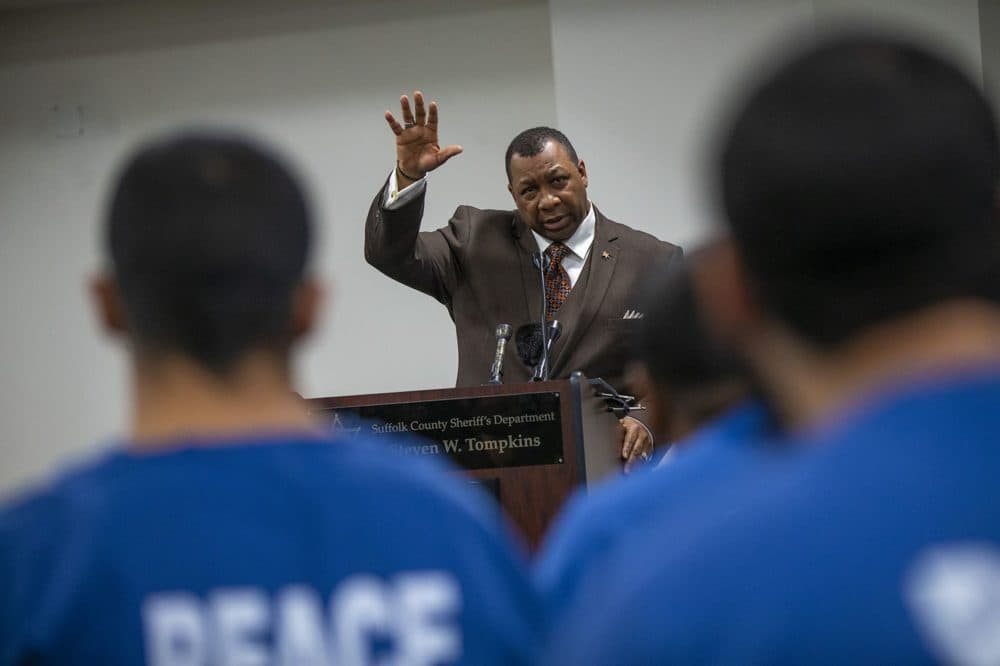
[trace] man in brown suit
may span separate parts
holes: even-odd
[[[438,142],[438,111],[435,101],[426,106],[422,94],[416,91],[412,110],[407,95],[401,98],[403,125],[388,110],[384,116],[396,137],[397,167],[373,202],[366,223],[365,255],[369,263],[391,278],[434,297],[447,307],[456,327],[459,355],[457,385],[476,385],[487,381],[495,347],[495,325],[509,322],[514,328],[540,320],[543,312],[539,263],[545,267],[547,285],[546,312],[549,320],[558,319],[564,334],[553,344],[550,359],[551,377],[565,377],[577,370],[589,377],[602,377],[622,392],[631,334],[641,315],[635,307],[635,293],[652,266],[681,259],[681,248],[608,219],[587,199],[587,169],[564,134],[550,128],[528,129],[513,140],[506,154],[508,186],[516,206],[516,211],[485,210],[460,205],[446,227],[430,232],[420,232],[426,181],[423,177],[463,150],[457,145],[441,148]],[[653,443],[648,429],[636,418],[625,417],[622,455],[628,467],[637,459],[647,459]],[[505,360],[505,379],[516,382],[527,381],[533,372],[518,357],[510,345]]]

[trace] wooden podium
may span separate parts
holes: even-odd
[[[568,379],[509,385],[498,385],[307,399],[312,412],[326,416],[333,428],[349,434],[392,435],[396,447],[412,455],[447,456],[494,495],[534,549],[565,500],[578,485],[591,483],[622,470],[616,430],[618,419],[601,398],[595,397],[587,379],[577,372]]]

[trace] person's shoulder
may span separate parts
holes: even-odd
[[[758,434],[742,433],[745,446],[733,446],[734,436],[720,427],[704,430],[696,435],[677,453],[669,464],[658,467],[643,467],[628,477],[612,479],[586,492],[579,492],[570,501],[555,529],[552,541],[554,547],[605,537],[631,529],[632,525],[640,523],[666,501],[682,497],[690,489],[703,489],[707,491],[727,477],[738,473],[743,464],[752,465],[757,448],[750,440]],[[733,414],[733,419],[756,414],[756,406],[747,406],[745,410]]]
[[[462,204],[457,206],[451,220],[451,224],[470,224],[478,226],[486,226],[510,229],[515,219],[515,212],[511,210],[480,208],[474,206]]]
[[[682,254],[682,248],[678,245],[658,238],[650,233],[636,229],[628,225],[612,220],[597,209],[596,213],[599,224],[607,225],[609,236],[617,237],[619,242],[623,242],[656,254],[663,257],[676,254],[679,258]]]
[[[625,477],[617,477],[607,480],[596,487],[579,493],[573,497],[565,515],[567,526],[579,531],[611,531],[622,528],[628,521],[632,509],[640,508],[655,495],[663,479],[654,468],[646,466]]]
[[[694,503],[683,497],[683,519],[678,519],[678,506],[662,506],[644,521],[641,530],[631,530],[624,534],[601,562],[603,570],[617,572],[615,577],[592,575],[583,579],[575,602],[557,619],[553,635],[552,663],[575,663],[582,658],[599,664],[606,660],[641,663],[705,661],[707,650],[725,646],[726,627],[746,617],[744,611],[755,603],[756,590],[771,573],[746,538],[741,527],[768,522],[759,520],[756,485],[761,482],[759,470],[753,470],[754,481],[748,475],[728,481],[725,491],[698,496]],[[613,618],[629,616],[631,620],[628,640],[612,628]],[[600,611],[586,608],[585,599],[602,599]]]
[[[653,469],[645,468],[626,478],[617,477],[593,489],[579,491],[572,496],[550,530],[536,563],[535,576],[542,591],[554,606],[572,593],[570,589],[598,555],[616,541],[616,537],[641,518],[651,507],[659,482]]]
[[[0,502],[0,539],[7,539],[21,529],[51,529],[55,526],[79,520],[82,515],[92,512],[100,497],[102,485],[101,481],[108,473],[109,468],[114,465],[114,454],[102,454],[72,464],[57,473],[13,491]]]
[[[424,449],[435,444],[411,436],[399,435],[378,436],[360,434],[347,438],[337,438],[319,452],[329,465],[329,473],[335,475],[340,484],[346,484],[360,497],[377,495],[385,505],[393,504],[397,510],[432,511],[441,524],[447,520],[476,525],[491,533],[499,525],[498,510],[491,506],[479,490],[453,465],[436,454],[428,454]]]
[[[24,488],[7,497],[0,509],[0,588],[6,591],[0,595],[0,633],[6,636],[3,648],[14,650],[29,628],[37,629],[58,615],[66,598],[64,592],[75,588],[82,578],[89,562],[94,555],[93,536],[104,522],[106,504],[101,482],[111,464],[104,455],[77,465],[49,479]],[[55,584],[63,586],[59,594],[50,594]],[[0,663],[7,663],[4,650],[0,648]],[[58,583],[52,574],[59,571]]]

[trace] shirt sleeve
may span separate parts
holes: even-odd
[[[389,177],[389,180],[383,205],[385,209],[394,210],[400,208],[422,194],[426,188],[426,178],[422,178],[412,183],[400,191],[398,187],[395,168],[393,168]]]

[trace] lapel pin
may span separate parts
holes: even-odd
[[[609,251],[605,250],[606,251],[603,251],[601,255],[602,259],[606,260],[612,257]]]

